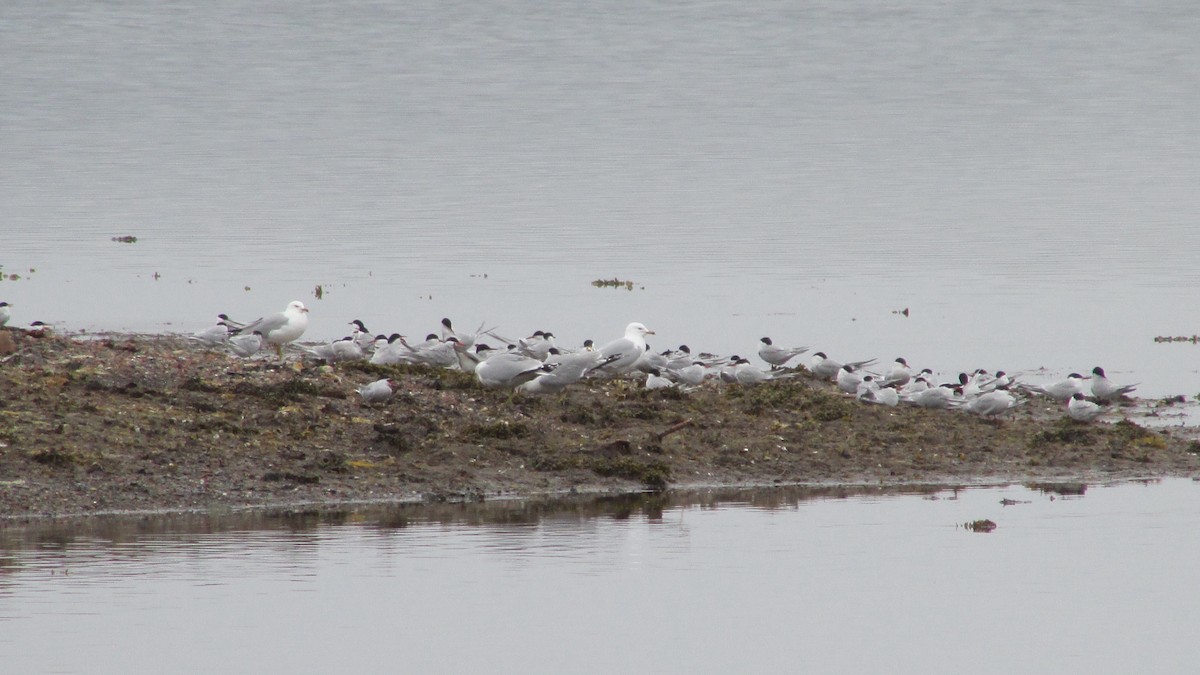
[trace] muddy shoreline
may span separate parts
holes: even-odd
[[[1200,477],[1200,447],[1195,428],[1149,429],[1130,411],[1115,410],[1101,423],[1085,425],[1066,420],[1054,404],[1032,398],[1002,422],[985,421],[959,412],[864,405],[804,377],[752,387],[711,384],[693,392],[647,391],[634,381],[587,382],[556,396],[522,397],[481,389],[464,373],[421,367],[342,364],[333,367],[298,361],[242,360],[176,336],[39,337],[8,329],[14,352],[0,355],[0,517],[19,518],[122,512],[162,512],[402,501],[474,501],[580,493],[607,493],[704,487],[796,485],[951,485],[1014,482],[1090,482],[1164,476]],[[368,406],[357,400],[356,387],[383,376],[394,377],[399,389],[388,403]]]

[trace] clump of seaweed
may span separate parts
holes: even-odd
[[[1054,426],[1040,431],[1032,436],[1029,442],[1030,447],[1036,447],[1042,445],[1059,443],[1064,444],[1087,443],[1091,442],[1093,438],[1093,433],[1088,427],[1080,425],[1069,418],[1064,418]]]
[[[572,455],[561,453],[541,453],[533,456],[529,461],[530,468],[536,471],[543,472],[557,472],[569,469],[574,469],[581,468],[583,464],[583,458],[579,455]]]
[[[462,433],[465,438],[475,440],[507,440],[527,436],[530,432],[529,426],[521,421],[511,422],[505,420],[500,420],[493,422],[487,422],[471,424],[466,427]]]
[[[612,279],[598,279],[591,282],[594,287],[601,288],[624,288],[628,291],[632,291],[636,283],[631,280],[623,280],[616,278]]]
[[[639,482],[648,488],[655,491],[661,491],[667,489],[671,476],[670,468],[663,460],[653,459],[645,460],[630,456],[622,456],[610,457],[596,456],[591,463],[591,470],[598,475],[608,477],[616,477]]]
[[[293,379],[275,383],[263,384],[257,384],[247,381],[238,382],[233,388],[234,393],[253,396],[279,404],[284,404],[297,401],[304,397],[345,398],[345,392],[341,390],[323,387],[304,380]]]
[[[57,448],[35,450],[29,454],[29,458],[37,463],[58,468],[68,468],[80,462],[80,459],[73,453]]]

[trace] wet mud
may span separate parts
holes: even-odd
[[[480,389],[471,376],[447,369],[345,363],[330,367],[289,358],[241,359],[176,336],[39,337],[10,329],[11,352],[0,355],[0,515],[9,517],[54,516],[117,511],[176,511],[377,501],[474,501],[555,494],[677,489],[708,486],[961,484],[1007,481],[1087,481],[1171,475],[1200,476],[1200,447],[1191,428],[1152,429],[1116,409],[1101,423],[1082,424],[1065,419],[1058,405],[1032,398],[1001,421],[983,420],[960,412],[863,404],[805,376],[751,387],[712,383],[694,391],[646,390],[636,381],[585,382],[555,396],[533,397]],[[361,403],[355,389],[380,377],[394,377],[398,389],[390,401],[372,406]]]

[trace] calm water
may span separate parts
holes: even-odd
[[[1020,486],[906,493],[784,490],[465,506],[368,508],[341,513],[82,520],[0,528],[0,653],[8,673],[236,672],[276,673],[381,672],[896,672],[928,673],[1113,672],[1191,672],[1200,653],[1196,629],[1199,486],[1188,479],[1161,483],[1091,486],[1081,495]],[[989,534],[968,532],[958,524],[985,517],[999,525]]]
[[[378,331],[423,335],[448,314],[462,326],[497,325],[513,335],[549,328],[569,343],[614,337],[635,318],[657,330],[661,347],[683,343],[723,353],[752,351],[762,334],[848,358],[903,356],[944,373],[977,367],[1064,372],[1101,366],[1150,395],[1200,392],[1195,346],[1153,344],[1154,335],[1193,334],[1200,205],[1200,6],[1193,2],[862,2],[375,2],[296,0],[258,2],[9,0],[0,6],[0,198],[1,266],[26,278],[0,287],[24,324],[36,318],[76,329],[196,330],[220,311],[251,318],[302,298],[314,305],[310,338],[338,338],[354,317]],[[593,289],[592,279],[636,280],[634,292]],[[119,234],[138,236],[136,245],[111,242]]]

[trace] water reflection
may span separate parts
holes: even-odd
[[[301,546],[314,540],[314,534],[323,528],[353,525],[384,533],[416,527],[441,526],[486,527],[500,531],[518,533],[532,526],[578,526],[599,519],[617,521],[636,519],[651,523],[663,523],[664,511],[695,508],[701,510],[740,507],[768,510],[792,508],[813,500],[936,494],[959,489],[942,485],[885,487],[848,486],[759,488],[755,489],[724,488],[700,491],[674,491],[658,494],[629,494],[465,503],[358,505],[280,510],[250,510],[231,513],[174,513],[157,515],[85,517],[0,524],[0,552],[31,550],[62,553],[78,545],[88,548],[104,546],[117,550],[167,534],[182,547],[225,533],[274,533],[292,545]]]
[[[1073,482],[981,487],[721,489],[679,493],[460,504],[424,504],[212,514],[88,518],[5,524],[0,530],[0,657],[12,672],[160,673],[166,663],[176,672],[329,672],[399,670],[407,672],[674,672],[753,671],[803,667],[821,672],[905,672],[1160,671],[1193,658],[1190,619],[1200,595],[1192,570],[1200,544],[1188,535],[1200,514],[1200,487],[1188,479],[1102,485]],[[992,533],[973,533],[961,524],[986,517],[999,525]]]

